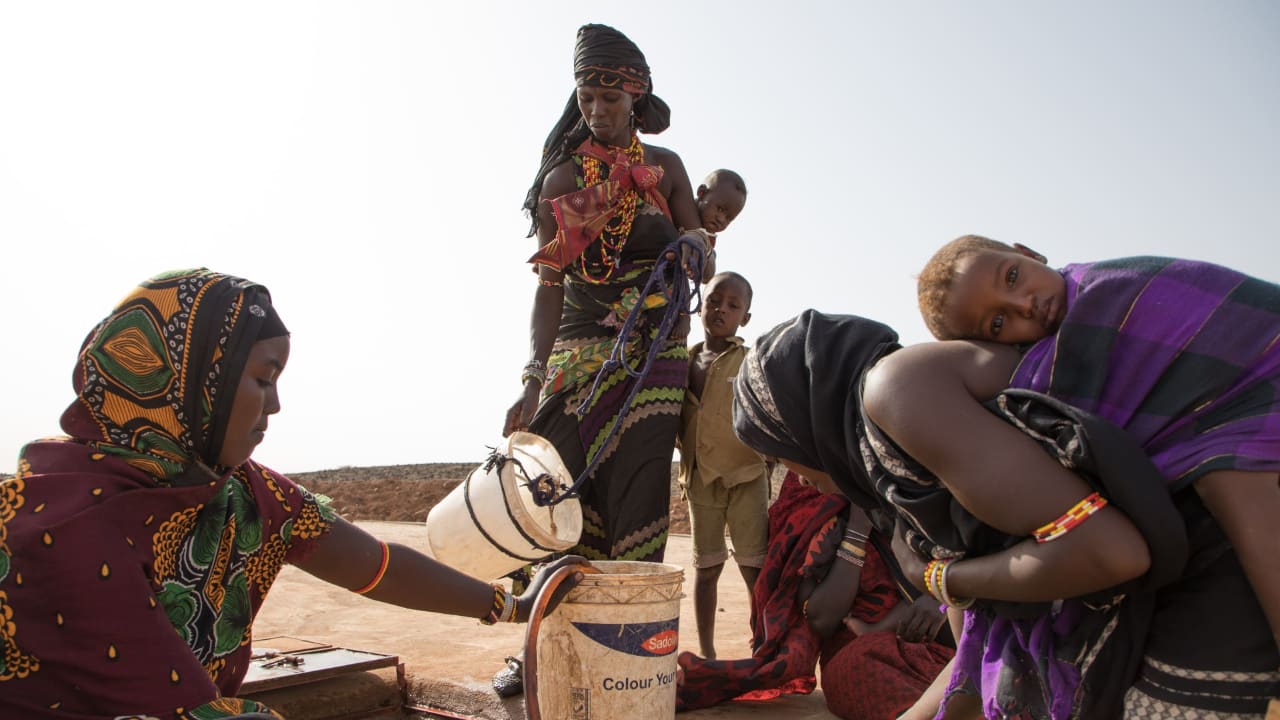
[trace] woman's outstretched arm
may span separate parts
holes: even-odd
[[[491,584],[472,577],[441,563],[410,547],[389,543],[385,566],[383,562],[382,542],[367,532],[339,517],[305,560],[296,563],[297,567],[326,582],[349,589],[364,588],[381,572],[381,578],[364,595],[372,599],[412,609],[480,619],[486,616],[494,606],[494,591]],[[565,564],[584,564],[585,560],[576,556],[566,556],[539,572],[524,595],[519,598],[515,620],[525,621],[533,602],[551,571]],[[554,607],[580,576],[556,589],[549,607]]]
[[[384,575],[379,583],[366,594],[369,598],[413,609],[476,618],[484,617],[493,604],[494,596],[491,585],[471,577],[431,559],[409,547],[397,544],[389,544],[389,554]],[[377,573],[382,561],[381,544],[377,539],[359,527],[339,518],[306,559],[296,563],[298,567],[324,581],[350,589],[365,587]]]

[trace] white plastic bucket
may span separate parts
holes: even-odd
[[[679,611],[683,571],[678,565],[645,562],[603,561],[591,563],[602,573],[588,574],[567,594],[563,602],[543,620],[531,651],[536,654],[537,681],[536,696],[539,716],[547,720],[612,720],[673,718],[675,714]]]
[[[479,579],[494,580],[532,562],[540,562],[552,553],[567,550],[578,542],[582,531],[581,507],[577,498],[570,498],[555,505],[540,507],[534,501],[527,481],[546,473],[556,488],[571,486],[573,481],[553,446],[539,435],[516,431],[503,441],[495,453],[511,460],[500,465],[485,462],[430,510],[426,523],[431,554],[441,562]]]

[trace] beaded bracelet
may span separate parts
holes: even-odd
[[[844,536],[837,549],[837,557],[853,564],[858,567],[865,566],[866,551],[865,546],[870,537],[846,524]]]
[[[380,565],[374,577],[369,583],[362,587],[357,589],[353,589],[352,592],[363,595],[371,591],[379,585],[385,574],[389,563],[389,548],[386,542],[380,542],[381,550],[381,558]]]
[[[858,567],[863,567],[865,563],[866,551],[864,547],[844,539],[840,543],[836,551],[837,557],[850,563]]]
[[[1079,525],[1099,510],[1107,505],[1108,501],[1097,492],[1094,492],[1074,505],[1061,516],[1055,520],[1040,527],[1032,533],[1037,543],[1045,543],[1059,538]]]
[[[494,592],[494,598],[493,605],[488,613],[480,619],[481,624],[492,625],[501,622],[514,622],[518,607],[518,599],[501,585],[496,583],[491,585]]]
[[[525,386],[531,379],[537,381],[540,386],[545,385],[547,374],[546,366],[542,361],[535,359],[530,361],[522,368],[521,384]]]
[[[944,560],[934,559],[927,564],[924,571],[924,579],[926,592],[935,599],[941,602],[945,602],[941,593],[941,578],[945,571],[946,566],[951,560]]]
[[[955,598],[950,595],[947,588],[947,573],[952,563],[949,561],[942,566],[942,570],[938,578],[938,585],[941,602],[949,607],[962,610],[972,606],[975,600],[974,598]]]
[[[560,281],[552,280],[547,280],[540,277],[539,276],[538,281],[539,285],[550,287],[562,287],[564,282]]]
[[[504,596],[505,606],[502,613],[497,620],[500,622],[514,622],[516,618],[516,614],[518,609],[518,598],[509,592]]]

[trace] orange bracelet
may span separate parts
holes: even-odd
[[[389,548],[386,542],[380,541],[381,549],[381,561],[380,566],[372,580],[366,585],[358,589],[351,590],[357,594],[366,594],[374,589],[380,583],[384,576],[388,566],[389,560]]]
[[[1034,539],[1039,543],[1049,542],[1062,536],[1082,523],[1092,515],[1107,505],[1108,501],[1097,492],[1094,492],[1070,508],[1061,516],[1055,520],[1042,526],[1033,532]]]

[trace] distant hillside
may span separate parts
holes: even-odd
[[[288,474],[290,478],[308,487],[316,481],[371,480],[393,479],[398,480],[447,480],[460,481],[477,468],[477,463],[437,463],[358,467],[343,467],[335,469]]]
[[[347,520],[379,520],[424,522],[430,509],[477,468],[476,463],[435,463],[428,464],[363,467],[347,467],[330,470],[290,474],[291,478],[310,490],[333,498],[333,505]],[[687,504],[681,497],[677,482],[678,464],[673,463],[671,475],[671,532],[685,534],[689,532]]]
[[[351,467],[287,474],[290,478],[312,491],[329,496],[338,512],[349,520],[379,520],[413,522],[424,522],[430,509],[478,467],[478,463],[427,463],[385,466]],[[679,463],[673,463],[671,470],[671,533],[689,534],[687,506],[677,482]],[[771,498],[776,497],[784,473],[780,466],[772,478]],[[13,476],[0,475],[0,482]]]

